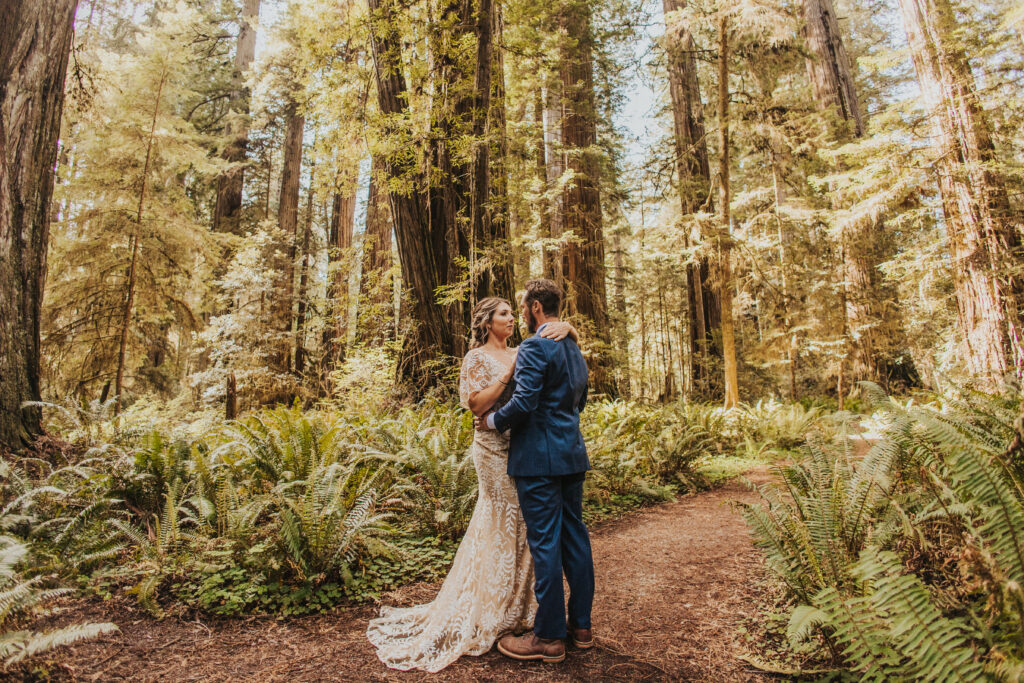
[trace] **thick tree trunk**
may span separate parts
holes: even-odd
[[[465,279],[467,274],[459,258],[469,264],[469,297],[451,302],[446,308],[451,338],[450,355],[460,359],[468,349],[469,314],[474,301],[477,258],[470,221],[473,213],[472,165],[462,146],[472,134],[475,97],[462,50],[473,26],[470,4],[459,0],[445,0],[438,7],[437,21],[432,24],[428,35],[434,86],[430,104],[429,168],[428,175],[428,216],[430,224],[430,233],[445,269],[444,282],[449,286]]]
[[[822,109],[835,108],[842,119],[852,121],[856,137],[864,134],[864,124],[856,93],[851,66],[840,31],[832,0],[803,0],[804,38],[809,54],[806,60],[807,71],[817,103]]]
[[[254,59],[256,40],[256,23],[258,19],[261,0],[244,0],[240,22],[234,64],[233,84],[230,98],[232,110],[240,116],[237,120],[229,120],[224,131],[229,141],[222,154],[224,160],[238,164],[244,160],[248,142],[248,125],[246,121],[249,111],[249,94],[244,86],[244,78]],[[240,232],[238,221],[242,200],[244,176],[244,167],[238,166],[227,171],[219,177],[214,219],[214,230]]]
[[[64,84],[77,0],[0,0],[0,123],[0,445],[19,450],[42,432],[40,408],[22,408],[23,401],[40,401],[40,321],[45,277],[51,200],[64,93]]]
[[[710,198],[710,167],[702,102],[696,64],[696,48],[690,30],[671,15],[684,7],[682,0],[663,0],[666,26],[665,41],[670,90],[673,107],[675,149],[681,208],[684,217],[702,210],[708,211],[712,209]],[[690,343],[691,352],[696,355],[696,362],[690,362],[702,395],[709,395],[711,382],[710,371],[712,353],[720,357],[720,352],[712,343],[714,327],[711,323],[710,306],[705,306],[706,301],[712,305],[718,305],[708,286],[710,270],[706,257],[701,257],[697,262],[686,265]],[[690,236],[686,234],[682,245],[687,248],[691,245]],[[714,317],[720,320],[720,314],[716,309]]]
[[[1024,300],[1024,281],[1017,271],[1021,257],[1022,218],[1010,205],[1005,185],[992,169],[996,156],[988,119],[979,101],[969,61],[959,37],[955,14],[949,0],[899,0],[915,70],[930,114],[936,166],[949,240],[960,323],[968,371],[993,382],[1009,372],[1024,376],[1024,339],[1022,335],[1021,305]]]
[[[562,136],[562,92],[560,83],[554,83],[545,91],[543,101],[544,152],[546,161],[546,188],[550,193],[565,172],[565,159]],[[559,192],[554,194],[548,205],[542,209],[547,220],[547,232],[544,236],[552,240],[560,240],[563,233],[565,208],[563,192]],[[549,246],[545,250],[545,276],[564,287],[564,276],[562,266],[561,247]]]
[[[414,393],[422,394],[438,383],[444,374],[430,368],[433,363],[453,354],[453,330],[446,310],[435,300],[435,291],[448,283],[447,272],[449,260],[444,233],[437,235],[430,220],[425,184],[414,156],[403,152],[381,159],[385,178],[408,185],[411,179],[417,179],[411,191],[391,190],[389,196],[404,284],[411,297],[412,328],[403,343],[397,366],[397,379],[406,383]],[[397,29],[395,0],[368,0],[371,14],[371,40],[375,69],[379,108],[384,117],[385,134],[396,138],[409,137],[400,119],[408,110],[407,88],[402,68],[400,36]]]
[[[575,39],[575,45],[563,47],[560,64],[563,95],[562,135],[568,158],[568,165],[575,176],[565,190],[565,230],[572,231],[575,239],[563,250],[563,272],[566,282],[569,311],[586,321],[596,343],[591,348],[591,386],[594,392],[617,396],[613,371],[613,359],[608,321],[603,222],[599,184],[601,165],[595,149],[597,141],[597,114],[594,95],[592,50],[593,39],[589,6],[583,3],[568,3],[561,8],[560,23],[564,31]]]
[[[489,296],[498,296],[512,301],[514,293],[514,269],[508,212],[508,183],[506,165],[508,150],[503,51],[493,49],[494,42],[500,42],[502,33],[500,5],[489,0],[481,0],[477,9],[477,27],[478,49],[474,87],[475,103],[473,113],[474,158],[473,163],[474,182],[471,209],[474,241],[490,260],[490,267],[482,273],[476,284],[474,300]],[[486,194],[481,196],[482,188],[486,188]],[[518,341],[518,329],[513,344]]]
[[[285,339],[281,352],[282,370],[288,373],[291,369],[292,353],[290,340],[293,325],[295,261],[298,243],[298,211],[305,119],[296,102],[290,102],[287,106],[285,115],[286,125],[278,216],[278,224],[282,237],[288,242],[287,261],[285,268],[284,297],[282,297],[282,322]]]
[[[719,284],[722,322],[722,337],[725,392],[724,405],[727,409],[735,407],[739,404],[738,376],[732,307],[733,289],[731,266],[730,205],[730,140],[728,66],[729,50],[728,17],[723,13],[719,22],[719,93],[718,102],[720,159],[719,164],[720,186],[720,210],[721,222],[718,239],[721,276]]]

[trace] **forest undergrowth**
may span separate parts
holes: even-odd
[[[876,386],[865,385],[873,397],[875,427],[882,433],[869,449],[856,449],[847,438],[832,443],[812,437],[791,463],[777,466],[777,482],[759,487],[763,502],[744,509],[756,543],[764,550],[773,578],[761,622],[747,626],[748,638],[770,661],[750,660],[769,671],[811,679],[841,680],[1018,681],[1024,676],[1024,467],[1024,399],[1019,392],[995,395],[967,391],[902,402],[885,396]]]
[[[113,624],[86,624],[62,634],[37,634],[19,629],[70,591],[99,600],[130,597],[157,617],[197,613],[224,618],[250,614],[303,615],[378,599],[381,593],[412,582],[436,580],[445,574],[475,505],[477,483],[469,450],[472,439],[471,414],[444,402],[430,401],[397,409],[279,406],[226,422],[201,413],[185,420],[153,419],[142,404],[115,421],[107,404],[47,405],[51,433],[35,456],[3,462],[0,472],[5,579],[2,618],[4,658],[12,663],[34,652],[114,628]],[[764,402],[729,411],[711,405],[676,403],[662,406],[618,401],[592,404],[585,413],[582,426],[594,468],[588,477],[585,514],[590,523],[718,484],[799,444],[810,429],[832,437],[839,425],[824,407]]]

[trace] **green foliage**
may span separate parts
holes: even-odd
[[[369,600],[408,581],[434,579],[444,574],[476,504],[477,481],[470,448],[473,438],[472,415],[449,404],[427,401],[394,411],[367,412],[364,405],[303,411],[298,405],[261,410],[229,422],[209,422],[207,413],[197,413],[195,426],[167,414],[163,422],[132,422],[122,415],[118,429],[99,423],[88,434],[72,421],[67,428],[82,439],[61,467],[28,459],[2,470],[4,529],[33,544],[35,572],[56,572],[103,596],[123,589],[156,615],[189,607],[224,616],[256,612],[299,614],[325,610],[336,604]],[[817,414],[769,403],[736,411],[682,402],[659,406],[622,402],[592,403],[584,413],[582,426],[594,467],[587,480],[585,516],[593,522],[708,485],[704,471],[718,466],[717,475],[759,462],[817,419]]]
[[[884,436],[862,457],[849,448],[809,444],[799,462],[779,468],[778,484],[760,488],[765,504],[747,507],[745,516],[774,573],[783,580],[795,601],[787,634],[795,651],[809,651],[819,639],[828,645],[835,661],[866,679],[978,680],[985,671],[1010,681],[1022,656],[1021,538],[1024,533],[1024,500],[1017,467],[1006,449],[1015,434],[1013,422],[1024,410],[1021,396],[1005,397],[971,393],[938,397],[933,405],[897,404],[874,387],[867,387],[888,421]]]
[[[25,579],[16,572],[16,566],[23,563],[29,553],[29,547],[18,539],[0,534],[0,655],[6,667],[28,657],[77,641],[92,638],[118,629],[113,623],[92,623],[78,624],[42,632],[36,632],[17,628],[29,617],[47,614],[51,611],[50,604],[57,598],[70,592],[67,588],[47,588],[43,586],[46,577],[38,575]]]
[[[469,448],[472,438],[472,414],[465,412],[451,412],[434,405],[417,412],[407,411],[395,419],[382,422],[372,433],[374,442],[385,451],[379,457],[382,463],[392,466],[396,483],[396,494],[401,496],[400,508],[412,531],[450,540],[457,540],[466,529],[477,499],[477,479]]]

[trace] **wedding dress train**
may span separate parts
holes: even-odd
[[[430,672],[439,671],[462,655],[480,655],[488,651],[501,634],[531,629],[537,606],[533,588],[533,564],[526,538],[526,532],[513,481],[507,474],[508,436],[494,431],[476,431],[471,451],[479,483],[478,500],[450,571],[433,602],[406,608],[383,607],[379,618],[370,621],[367,633],[381,661],[391,668],[407,670],[416,668]],[[501,363],[480,348],[467,352],[460,374],[460,395],[463,406],[468,408],[468,396],[493,384],[505,373]],[[512,396],[510,385],[493,407],[498,408]]]

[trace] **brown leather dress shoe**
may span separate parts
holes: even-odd
[[[519,660],[540,660],[544,662],[562,662],[565,658],[565,644],[560,640],[539,638],[532,631],[521,636],[507,635],[501,638],[497,644],[497,649],[503,654],[511,658]]]
[[[579,628],[568,626],[568,633],[571,644],[579,649],[589,649],[594,647],[595,643],[592,633],[592,629],[588,628]]]

